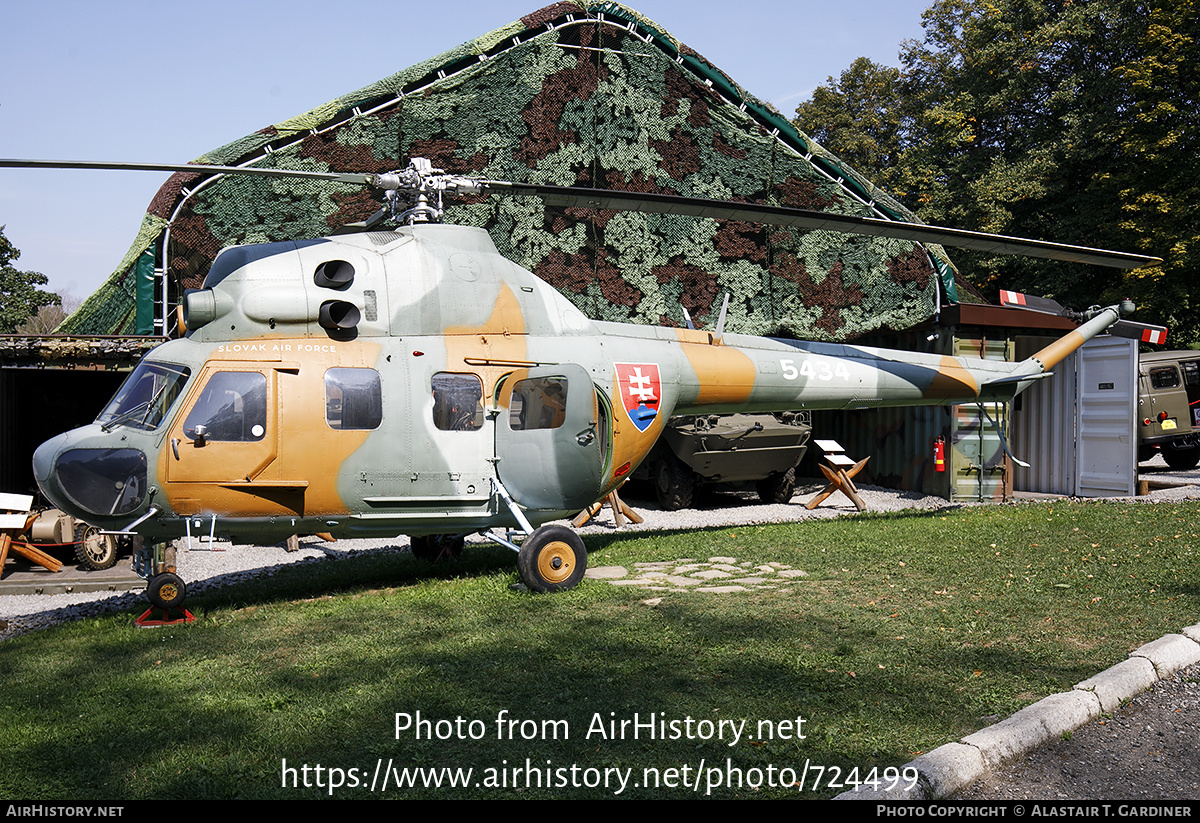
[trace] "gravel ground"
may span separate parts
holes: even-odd
[[[1039,749],[979,781],[954,798],[965,800],[1010,799],[1069,800],[1136,799],[1200,799],[1200,666],[1193,666],[1159,682],[1153,689],[1137,697],[1111,717],[1099,720],[1074,732],[1069,739]],[[387,539],[341,541],[331,544],[307,537],[298,552],[289,553],[281,546],[257,547],[216,544],[225,551],[184,551],[179,554],[179,571],[192,593],[258,574],[270,574],[282,565],[300,562],[330,562],[355,552],[407,550],[407,537]],[[747,495],[713,494],[702,509],[668,513],[636,500],[629,501],[645,519],[638,531],[781,522],[849,514],[856,510],[838,494],[812,512],[801,504],[821,486],[801,486],[791,505],[760,505]],[[143,594],[88,593],[64,595],[0,596],[0,640],[65,621],[107,612],[137,609],[145,604]],[[959,506],[939,498],[862,486],[861,494],[871,511]],[[1148,504],[1200,498],[1200,486],[1184,486],[1156,491],[1137,500]],[[606,510],[581,530],[584,534],[615,531],[610,512]]]

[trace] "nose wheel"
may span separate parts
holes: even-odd
[[[186,588],[183,580],[176,574],[168,572],[154,576],[150,580],[146,589],[147,598],[153,606],[168,611],[179,608],[183,601],[186,593]]]
[[[556,592],[570,590],[583,578],[587,565],[586,549],[580,537],[571,529],[556,525],[544,525],[535,530],[521,545],[518,556],[518,569],[521,580],[531,591],[546,592]]]

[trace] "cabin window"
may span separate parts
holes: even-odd
[[[559,376],[550,377],[529,378],[518,381],[513,388],[509,414],[509,425],[513,431],[559,428],[565,419],[567,392],[567,378]]]
[[[194,440],[237,442],[259,441],[264,437],[266,429],[266,376],[257,372],[216,372],[211,377],[184,422],[184,434]]]
[[[1180,386],[1180,381],[1178,373],[1174,366],[1158,367],[1150,369],[1150,377],[1153,389],[1165,389],[1174,388]]]
[[[1189,388],[1194,388],[1200,385],[1200,361],[1185,361],[1180,364],[1183,371],[1183,377],[1185,385]]]
[[[333,368],[325,372],[325,390],[326,422],[332,429],[349,430],[374,430],[382,424],[381,380],[377,370],[366,368]]]
[[[441,372],[433,375],[432,380],[433,410],[433,420],[436,427],[441,430],[452,431],[473,431],[482,428],[484,417],[484,411],[482,403],[483,390],[481,378],[474,374],[466,374]]]
[[[169,364],[143,361],[125,381],[102,413],[97,417],[96,422],[106,426],[125,425],[145,430],[153,430],[159,425],[186,383],[191,371],[187,368]]]

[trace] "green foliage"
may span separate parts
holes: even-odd
[[[825,136],[832,151],[856,156],[863,172],[885,182],[926,221],[960,227],[1140,252],[1164,258],[1164,265],[1127,272],[1016,258],[997,259],[957,251],[955,258],[968,278],[992,296],[1001,287],[1053,296],[1076,307],[1132,296],[1142,307],[1140,319],[1168,324],[1181,347],[1200,338],[1200,301],[1191,294],[1189,280],[1197,268],[1200,150],[1200,15],[1193,0],[1095,0],[1085,3],[1020,0],[938,0],[924,15],[925,39],[903,43],[900,68],[885,107],[860,93],[845,93],[874,78],[876,87],[892,70],[859,62],[798,110],[798,124],[807,122],[813,107],[820,106],[835,125]],[[893,163],[885,173],[858,147],[875,140],[879,124],[896,129],[897,151],[879,154],[877,163]],[[864,106],[887,113],[886,120],[873,115],[854,129],[853,111]],[[839,102],[852,111],[836,112]]]
[[[4,226],[0,226],[0,333],[11,333],[45,306],[61,305],[61,298],[57,295],[37,288],[48,283],[48,278],[41,273],[17,271],[13,263],[21,254],[4,235]]]
[[[852,168],[866,175],[877,185],[897,195],[903,196],[903,187],[899,185],[906,124],[898,69],[879,65],[861,56],[836,80],[830,76],[828,85],[815,89],[812,99],[801,104],[796,111],[795,126],[822,145],[831,149]]]

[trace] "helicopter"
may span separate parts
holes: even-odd
[[[307,177],[382,188],[385,207],[348,234],[226,248],[216,257],[200,289],[185,293],[180,308],[183,336],[160,345],[143,358],[92,424],[57,436],[38,447],[32,463],[41,492],[58,507],[111,533],[140,537],[134,568],[148,579],[147,599],[164,610],[179,608],[186,591],[167,540],[202,531],[251,542],[274,542],[299,533],[352,537],[410,535],[414,554],[427,558],[461,552],[464,536],[476,532],[516,552],[520,579],[531,591],[552,592],[573,588],[587,569],[586,549],[575,531],[555,523],[612,493],[645,458],[672,415],[1009,401],[1084,343],[1133,310],[1131,302],[1089,310],[1081,325],[1024,361],[1011,362],[726,333],[722,316],[712,331],[593,321],[544,281],[500,255],[483,229],[440,223],[446,197],[497,193],[540,197],[555,205],[670,213],[892,237],[982,250],[1129,268],[1155,263],[1152,257],[887,220],[757,204],[480,179],[448,173],[415,156],[407,168],[386,174],[358,174],[225,166],[0,160],[0,167],[154,170]]]

